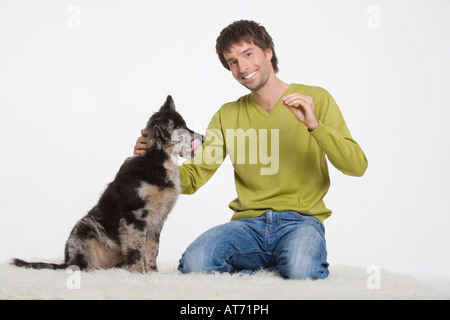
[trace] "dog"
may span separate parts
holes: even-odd
[[[205,137],[187,128],[185,121],[175,109],[174,102],[170,94],[163,106],[150,117],[146,127],[147,149],[144,155],[136,155],[125,160],[113,181],[109,184],[96,205],[73,228],[65,246],[64,264],[37,262],[28,262],[15,258],[10,263],[16,266],[38,269],[65,269],[71,266],[77,266],[80,270],[105,269],[120,267],[135,272],[143,273],[157,270],[156,260],[159,248],[159,238],[165,220],[177,201],[180,191],[180,182],[177,162],[179,156],[189,159],[194,157],[196,148],[204,142]]]

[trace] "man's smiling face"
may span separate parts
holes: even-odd
[[[235,79],[244,86],[253,92],[257,91],[265,85],[271,73],[274,72],[271,62],[272,56],[272,51],[268,49],[264,51],[259,47],[251,43],[242,42],[238,44],[234,44],[229,51],[224,52],[224,56]]]

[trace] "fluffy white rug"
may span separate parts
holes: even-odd
[[[193,274],[183,275],[176,270],[177,263],[159,263],[159,273],[135,274],[119,269],[93,271],[89,273],[69,270],[36,270],[17,268],[6,263],[0,264],[0,299],[186,299],[195,300],[199,299],[268,300],[309,299],[445,299],[450,298],[423,283],[417,282],[414,277],[390,273],[385,270],[374,270],[344,266],[337,266],[330,268],[331,274],[327,279],[314,281],[306,280],[285,280],[273,273],[259,272],[254,275],[237,275],[219,274],[207,275]]]

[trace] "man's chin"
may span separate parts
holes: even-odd
[[[259,85],[255,83],[256,84],[252,83],[251,84],[247,83],[240,82],[244,87],[253,92],[255,92],[259,90],[262,86]]]
[[[244,81],[239,81],[243,86],[252,92],[257,92],[262,88],[263,88],[267,81],[264,82],[256,79],[250,83],[248,83]]]

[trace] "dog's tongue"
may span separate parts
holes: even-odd
[[[191,151],[194,152],[200,147],[201,147],[202,143],[200,140],[196,139],[194,139],[191,143]]]

